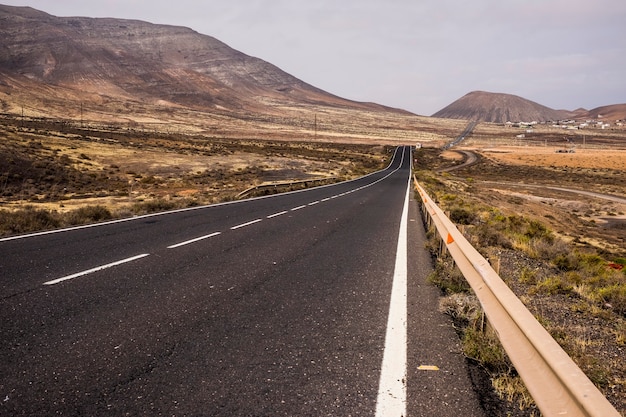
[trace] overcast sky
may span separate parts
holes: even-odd
[[[128,18],[189,27],[203,34],[214,36],[239,51],[265,60],[308,83],[332,93],[353,100],[375,102],[429,116],[472,90],[515,94],[555,109],[593,108],[609,104],[626,103],[626,0],[175,0],[0,0],[1,4],[29,6],[57,16],[76,16]]]

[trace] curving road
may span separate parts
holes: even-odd
[[[456,150],[452,151],[462,155],[465,158],[461,164],[450,167],[439,169],[436,172],[440,173],[445,172],[449,172],[471,166],[479,162],[479,156],[475,152],[466,150]]]

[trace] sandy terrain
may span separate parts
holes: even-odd
[[[574,153],[557,153],[554,148],[515,147],[500,147],[496,148],[489,148],[480,150],[481,154],[494,160],[513,165],[537,166],[546,167],[560,167],[577,168],[626,170],[626,150],[616,149],[611,150],[589,149],[576,149]]]

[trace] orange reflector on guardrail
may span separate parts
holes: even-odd
[[[453,243],[454,241],[454,240],[450,233],[448,233],[447,239],[446,243],[449,244]]]

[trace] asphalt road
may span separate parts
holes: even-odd
[[[453,141],[447,144],[443,147],[444,150],[449,149],[459,144],[463,141],[471,134],[478,123],[477,121],[470,121],[469,123],[461,134]]]
[[[479,162],[479,156],[475,152],[466,150],[455,150],[452,151],[462,155],[464,159],[459,165],[455,165],[450,167],[439,169],[436,171],[440,173],[445,172],[449,172],[457,170],[471,166]]]
[[[431,266],[423,245],[424,232],[409,190],[410,148],[399,148],[387,169],[350,182],[288,194],[143,217],[89,227],[0,240],[0,415],[59,415],[82,416],[162,415],[177,416],[363,416],[379,414],[385,396],[399,400],[404,415],[482,415],[451,325],[437,309],[437,292],[425,282]],[[400,296],[399,332],[388,330],[392,289]],[[385,378],[400,380],[400,392],[378,394]],[[387,377],[383,357],[390,357],[400,371]],[[389,349],[395,340],[402,354]]]

